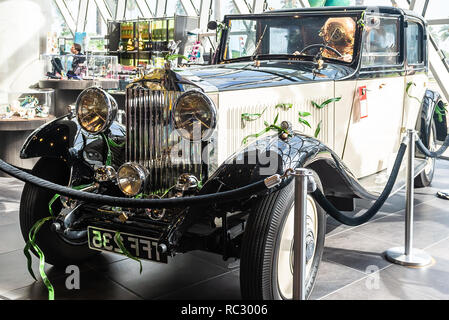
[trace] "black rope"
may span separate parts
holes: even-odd
[[[135,208],[173,208],[197,205],[203,205],[211,203],[223,203],[248,198],[268,190],[264,180],[252,184],[238,189],[212,194],[181,198],[161,199],[139,199],[116,197],[90,193],[72,189],[68,187],[62,186],[40,178],[16,168],[0,159],[0,170],[20,180],[61,195],[87,202],[92,202],[102,205],[106,205],[118,207]]]
[[[386,185],[385,188],[379,198],[378,198],[370,209],[362,215],[358,217],[349,217],[344,214],[335,208],[333,204],[329,202],[322,192],[318,188],[312,195],[321,207],[330,215],[336,220],[343,224],[350,226],[358,226],[367,222],[373,218],[377,214],[388,198],[391,193],[397,178],[407,147],[406,143],[402,143],[399,149],[398,154],[393,167],[392,172]]]
[[[420,138],[416,141],[417,148],[427,157],[434,158],[438,158],[445,153],[449,146],[449,136],[448,134],[443,144],[438,151],[433,151],[435,152],[430,151],[424,144]]]

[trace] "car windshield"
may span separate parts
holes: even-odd
[[[337,16],[325,15],[304,17],[299,15],[245,18],[231,18],[227,23],[227,36],[222,58],[226,60],[250,58],[268,55],[314,56],[321,52],[323,58],[335,59],[344,62],[349,63],[353,62],[355,37],[357,26],[357,15],[352,16]]]

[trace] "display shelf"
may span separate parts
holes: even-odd
[[[156,63],[154,55],[160,53],[170,53],[169,44],[180,41],[179,51],[183,52],[188,30],[198,29],[199,23],[199,17],[175,16],[171,17],[145,19],[114,21],[108,22],[108,35],[104,38],[108,39],[108,54],[117,56],[121,65],[136,66],[143,60],[147,63],[153,63],[161,64],[158,60]],[[128,47],[135,50],[124,50]],[[159,60],[161,57],[155,57]],[[139,49],[139,44],[142,49]]]
[[[87,78],[88,79],[94,78],[117,79],[118,58],[116,56],[104,55],[74,55],[70,54],[62,55],[44,54],[39,58],[43,61],[45,69],[44,74],[47,75],[56,76],[61,75],[65,77],[71,71],[76,76],[81,79]],[[76,61],[76,68],[75,66],[74,61]]]
[[[39,88],[50,88],[64,90],[83,90],[93,86],[98,86],[104,89],[115,89],[119,87],[119,79],[106,79],[84,80],[68,80],[48,79],[44,79],[39,81]]]
[[[40,118],[26,119],[16,116],[11,117],[13,118],[5,119],[0,119],[0,131],[23,131],[34,130],[47,123],[54,120],[56,117],[49,115],[51,116],[44,118]]]

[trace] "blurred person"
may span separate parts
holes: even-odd
[[[71,48],[71,53],[74,55],[72,63],[72,70],[71,70],[66,73],[70,80],[70,78],[76,79],[80,79],[80,77],[82,70],[83,66],[82,65],[86,60],[86,59],[82,54],[81,49],[82,51],[81,45],[77,43],[74,43]]]

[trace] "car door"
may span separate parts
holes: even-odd
[[[400,140],[403,115],[403,110],[405,83],[402,35],[401,29],[402,24],[400,16],[390,16],[384,17],[375,16],[367,18],[376,22],[365,28],[363,43],[362,64],[359,79],[355,82],[353,106],[343,156],[343,160],[358,178],[366,177],[386,169],[394,159],[394,153],[397,152]]]

